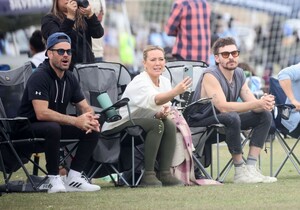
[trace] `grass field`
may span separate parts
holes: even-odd
[[[174,187],[150,188],[140,188],[114,187],[112,183],[106,182],[100,179],[95,179],[94,183],[100,184],[102,188],[99,192],[91,193],[60,193],[56,194],[38,193],[17,193],[3,194],[0,198],[0,209],[7,210],[11,209],[15,210],[22,209],[38,210],[43,209],[137,209],[226,209],[281,209],[292,210],[300,209],[300,176],[295,169],[289,160],[288,161],[278,176],[278,182],[270,184],[232,184],[233,170],[231,170],[222,186],[196,186]],[[284,157],[284,153],[277,141],[274,142],[274,168],[278,167],[279,163]],[[262,170],[265,175],[270,174],[270,162],[269,153],[262,152],[261,157],[261,164]],[[225,164],[230,157],[226,146],[222,146],[220,153],[222,162],[221,166]],[[24,175],[20,172],[16,173],[17,179],[23,179]],[[295,152],[299,158],[300,150],[299,145]],[[294,142],[294,139],[288,139],[289,142]],[[247,145],[244,150],[247,155]],[[3,183],[3,178],[0,182]]]

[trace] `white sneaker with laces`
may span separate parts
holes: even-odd
[[[66,189],[64,184],[60,176],[61,175],[49,175],[48,178],[49,176],[48,192],[49,193],[66,192]]]
[[[98,191],[101,189],[99,185],[90,184],[86,178],[82,175],[81,177],[75,176],[71,177],[67,177],[65,180],[65,186],[67,191],[70,192],[81,192]]]
[[[263,179],[262,178],[257,176],[253,176],[247,169],[246,165],[243,165],[239,167],[235,167],[234,182],[235,183],[259,183],[263,181]]]
[[[248,171],[254,176],[261,177],[263,181],[261,182],[266,183],[272,183],[277,181],[277,178],[276,177],[264,176],[258,168],[254,165],[246,165]]]

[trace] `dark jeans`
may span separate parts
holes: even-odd
[[[225,126],[225,134],[220,134],[220,141],[225,141],[231,154],[241,154],[242,152],[241,138],[240,134],[242,130],[253,129],[252,135],[250,139],[250,146],[254,146],[258,147],[263,148],[264,143],[268,135],[272,120],[272,116],[270,112],[265,111],[257,113],[249,111],[251,112],[238,113],[234,112],[225,113],[221,113],[217,115],[219,122]],[[204,127],[218,123],[213,115],[209,117],[197,122],[194,122],[189,126],[194,127]],[[216,132],[208,138],[208,142],[214,143],[216,139]]]
[[[83,131],[74,126],[62,125],[55,122],[36,122],[31,124],[31,128],[27,127],[19,127],[19,132],[16,133],[15,138],[21,139],[22,138],[28,138],[32,137],[32,130],[35,137],[38,138],[44,138],[46,142],[43,142],[41,146],[44,153],[45,151],[46,164],[46,168],[49,175],[57,175],[59,170],[59,150],[61,145],[60,142],[61,139],[80,139],[78,146],[75,157],[72,161],[70,168],[74,170],[79,172],[83,171],[95,148],[99,137],[99,133],[94,132],[87,134]]]

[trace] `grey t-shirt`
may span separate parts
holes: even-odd
[[[222,73],[219,69],[218,66],[214,65],[207,68],[200,77],[196,87],[195,92],[193,96],[192,102],[196,101],[201,98],[201,91],[203,76],[208,73],[209,73],[216,77],[216,78],[219,82],[227,99],[227,101],[237,101],[238,98],[240,94],[240,91],[242,87],[246,80],[246,78],[242,69],[238,67],[234,70],[233,80],[231,84],[228,83],[226,79]]]

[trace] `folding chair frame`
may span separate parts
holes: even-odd
[[[135,174],[136,170],[135,170],[138,166],[139,165],[135,166],[135,150],[136,148],[138,152],[143,155],[143,152],[137,147],[136,146],[136,138],[139,138],[144,144],[144,138],[142,135],[143,129],[139,126],[135,125],[133,121],[132,120],[130,113],[130,108],[128,105],[129,98],[123,98],[117,102],[113,105],[112,106],[118,109],[122,106],[124,106],[126,101],[127,110],[128,108],[129,117],[131,120],[132,126],[127,127],[124,129],[125,133],[121,138],[120,140],[120,144],[122,144],[125,140],[127,136],[131,136],[130,145],[131,143],[131,174],[132,178],[131,183],[128,183],[121,173],[119,171],[114,165],[113,163],[98,163],[98,167],[97,165],[96,167],[97,163],[94,163],[91,170],[89,171],[87,175],[89,180],[91,181],[91,180],[102,167],[104,167],[108,171],[107,165],[111,167],[116,174],[117,172],[118,178],[119,179],[121,179],[126,185],[130,187],[137,187],[143,175],[144,171],[145,170],[142,170],[140,175],[136,181],[135,176]],[[119,180],[116,181],[111,175],[109,172],[110,179],[111,178],[116,186],[120,185],[119,184]],[[100,113],[105,113],[106,110],[104,110]],[[104,137],[109,138],[109,135]],[[120,105],[120,101],[124,101],[121,103]]]
[[[9,134],[10,130],[9,125],[7,128],[0,126],[0,132],[3,139],[0,143],[0,148],[2,144],[3,145],[8,145],[11,151],[24,172],[34,191],[39,191],[38,187],[46,180],[44,178],[42,182],[41,182],[37,184],[34,182],[30,174],[26,168],[15,148],[14,145],[19,143],[26,142],[37,142],[44,141],[44,139],[40,138],[35,138],[33,134],[33,138],[24,139],[12,140],[11,139]],[[6,192],[10,192],[9,186],[9,182],[11,178],[11,177],[14,172],[7,173],[6,169],[4,162],[4,158],[1,151],[1,147],[0,150],[0,163],[5,183],[5,190]],[[0,118],[0,120],[3,124],[3,121],[9,122],[16,121],[25,121],[29,122],[27,118]],[[29,158],[28,159],[29,161],[35,165],[36,163]],[[46,173],[41,167],[37,166],[38,167]],[[1,101],[1,105],[2,107],[2,103]]]
[[[126,67],[121,64],[117,63],[107,62],[98,62],[100,63],[88,64],[84,64],[76,65],[74,72],[84,90],[83,90],[86,95],[86,97],[89,102],[93,107],[96,113],[101,112],[105,112],[105,110],[102,110],[98,103],[92,102],[93,98],[90,93],[92,91],[99,94],[100,93],[106,91],[113,102],[120,98],[126,86],[131,80],[130,75]],[[135,125],[131,119],[132,126],[128,127],[122,131],[126,133],[120,137],[120,145],[126,141],[127,141],[127,136],[131,136],[130,145],[132,151],[131,154],[131,171],[132,179],[129,183],[119,171],[119,168],[113,164],[119,164],[119,160],[114,163],[98,162],[93,163],[92,169],[87,172],[88,179],[90,180],[95,177],[98,171],[104,167],[108,173],[109,171],[109,166],[127,186],[132,187],[137,186],[143,174],[143,170],[140,176],[136,180],[135,173],[135,149],[141,153],[136,146],[136,143],[139,137],[144,143],[144,139],[142,135],[143,129]],[[89,78],[92,76],[91,80],[96,80],[90,84],[86,84],[87,82],[91,83],[91,81],[86,81],[87,72],[92,72],[96,74],[92,75],[92,73]],[[101,80],[97,79],[101,75],[110,79],[110,83],[107,85],[108,81],[104,82]],[[110,173],[109,174],[116,186],[119,184],[119,180],[114,180]],[[130,109],[126,103],[129,115],[129,119],[131,120]],[[95,73],[95,71],[99,71],[99,73]],[[116,78],[112,78],[114,74]],[[113,87],[115,84],[117,88]],[[121,107],[115,107],[117,109]],[[106,136],[107,139],[110,136]]]
[[[274,95],[275,97],[276,104],[275,105],[275,109],[278,113],[276,115],[273,111],[273,118],[275,126],[275,134],[276,138],[280,144],[284,151],[286,155],[284,159],[273,175],[273,142],[271,139],[270,148],[270,175],[273,176],[277,177],[287,161],[289,159],[299,174],[300,174],[300,163],[299,159],[294,152],[294,150],[299,143],[300,137],[296,138],[295,143],[291,146],[289,146],[282,136],[281,133],[289,134],[287,130],[287,132],[282,132],[283,128],[280,128],[284,126],[280,124],[282,118],[288,119],[289,115],[290,111],[295,107],[291,104],[285,104],[286,96],[281,87],[280,86],[279,82],[276,78],[272,77],[270,79],[270,93]],[[284,116],[283,113],[284,113],[288,112],[288,116]]]
[[[216,180],[221,181],[219,182],[224,182],[233,165],[233,160],[231,157],[230,159],[226,164],[220,173],[220,158],[218,154],[217,156],[218,161],[217,172],[217,176]],[[250,139],[250,137],[252,134],[252,129],[248,135],[249,136],[244,136],[243,132],[242,134],[241,132],[241,140],[242,148],[244,148],[247,143]],[[217,153],[219,153],[219,142],[217,137]],[[259,158],[259,168],[261,161],[259,156]],[[243,158],[246,163],[246,160],[243,156]]]
[[[1,95],[1,119],[0,117],[1,124],[0,129],[1,137],[0,146],[7,145],[10,151],[16,159],[18,163],[23,170],[31,186],[34,191],[39,191],[39,187],[47,178],[43,179],[40,183],[35,183],[33,179],[38,175],[38,170],[42,171],[46,175],[48,174],[43,168],[39,166],[39,156],[34,156],[33,161],[30,157],[24,156],[24,158],[33,164],[33,171],[32,175],[28,172],[15,148],[15,146],[21,143],[27,144],[34,144],[43,142],[45,140],[42,138],[36,138],[33,132],[30,138],[22,139],[13,139],[11,136],[14,132],[9,124],[13,122],[21,121],[25,123],[30,127],[31,126],[30,122],[27,118],[21,117],[17,117],[17,111],[18,107],[21,102],[21,98],[26,85],[28,79],[32,73],[31,65],[30,62],[26,62],[24,65],[18,68],[3,72],[1,72],[0,77],[1,89],[5,90],[5,94],[2,90],[3,95]],[[3,174],[5,185],[5,191],[7,192],[11,191],[9,188],[9,182],[14,172],[15,171],[9,172],[5,169],[5,164],[3,155],[2,148],[0,148],[1,156],[1,166]],[[71,140],[61,140],[61,142],[67,143]],[[71,154],[67,154],[67,157],[64,157],[64,159],[68,157]],[[72,140],[73,143],[79,140]],[[8,95],[7,91],[12,91]],[[22,151],[17,151],[21,154],[22,154]],[[39,180],[42,178],[38,178],[35,180]],[[13,104],[13,107],[9,106]],[[37,154],[35,151],[32,152]],[[11,86],[13,89],[11,90]]]
[[[273,154],[274,156],[273,149],[273,141],[271,141],[270,146],[270,172],[271,176],[277,177],[280,172],[287,161],[289,159],[294,166],[298,173],[299,175],[300,173],[300,162],[299,160],[294,153],[294,150],[298,144],[300,139],[300,136],[297,138],[295,143],[294,143],[291,148],[286,142],[281,135],[280,130],[279,132],[276,128],[275,134],[277,138],[278,141],[282,147],[286,155],[284,159],[274,174],[273,173]]]

